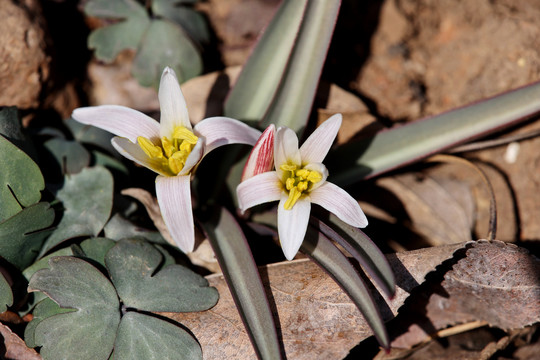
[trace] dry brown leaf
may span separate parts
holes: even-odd
[[[393,201],[401,203],[402,209],[400,218],[395,217],[399,212],[387,206],[397,206],[384,200],[361,202],[362,207],[368,215],[393,223],[404,221],[403,226],[409,228],[415,233],[421,235],[426,244],[434,246],[463,242],[471,239],[471,233],[473,226],[475,204],[468,183],[452,179],[415,173],[408,173],[391,177],[378,179],[375,184],[384,191],[389,191],[394,197]]]
[[[313,262],[306,260],[297,260],[290,262],[275,264],[260,268],[261,275],[276,315],[287,358],[294,359],[341,359],[359,342],[370,336],[372,332],[355,306],[334,281]],[[222,275],[213,275],[208,277],[210,284],[218,289],[220,296],[218,304],[208,311],[197,313],[168,313],[164,314],[189,328],[201,344],[205,359],[250,359],[255,357],[252,347],[227,286]],[[396,294],[392,300],[384,299],[377,293],[376,298],[379,303],[383,317],[387,319],[394,317],[400,307],[413,289],[424,281],[425,276],[444,261],[452,257],[453,253],[465,245],[462,243],[389,255],[388,259],[395,273],[398,286]]]
[[[3,339],[3,346],[0,352],[0,358],[5,359],[30,360],[41,360],[42,358],[34,349],[28,348],[23,340],[16,334],[11,331],[11,329],[3,324],[0,324],[0,334]]]
[[[405,310],[405,319],[401,319],[402,326],[409,327],[408,331],[397,336],[392,343],[392,347],[409,348],[425,340],[432,333],[447,326],[464,322],[479,320],[504,330],[518,329],[540,321],[540,260],[528,253],[525,249],[498,241],[490,242],[482,240],[471,244],[465,252],[465,256],[454,265],[445,275],[439,289],[427,288],[425,293],[417,295],[419,299],[428,298],[424,301],[417,301]],[[403,330],[398,326],[393,328],[395,334]]]

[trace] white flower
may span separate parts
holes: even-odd
[[[258,204],[279,200],[278,213],[278,231],[281,244],[285,257],[290,260],[295,256],[303,241],[307,229],[312,202],[333,213],[346,223],[356,227],[366,227],[368,222],[357,201],[341,188],[327,181],[328,171],[322,163],[336,137],[342,121],[341,114],[336,114],[319,126],[299,149],[297,136],[290,128],[282,127],[275,132],[275,128],[272,124],[263,134],[253,149],[244,171],[243,180],[236,190],[241,212]],[[270,160],[273,156],[275,171],[269,171],[272,167]]]
[[[138,111],[123,106],[107,105],[75,109],[71,117],[80,122],[106,130],[116,135],[112,140],[113,146],[125,157],[159,174],[156,179],[156,194],[163,218],[174,241],[183,252],[192,252],[194,247],[194,226],[191,202],[190,175],[205,155],[219,146],[235,143],[254,145],[261,133],[239,121],[224,117],[215,117],[202,120],[192,128],[184,98],[174,71],[168,67],[163,70],[158,94],[161,110],[161,118],[159,123],[152,118]]]

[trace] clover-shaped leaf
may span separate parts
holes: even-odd
[[[178,24],[196,41],[201,44],[209,43],[210,39],[210,32],[206,21],[203,15],[192,8],[192,5],[198,0],[152,0],[152,12],[157,15],[170,20]]]
[[[109,62],[113,61],[120,51],[124,49],[137,49],[139,43],[150,21],[147,13],[144,7],[134,0],[91,0],[86,3],[84,10],[88,15],[103,18],[122,20],[112,25],[97,29],[91,33],[88,39],[88,48],[96,50],[95,54],[98,59]]]
[[[34,337],[35,343],[42,346],[41,355],[46,359],[74,358],[79,359],[107,359],[112,351],[115,337],[120,321],[120,305],[115,289],[105,276],[97,269],[85,261],[74,257],[54,257],[49,260],[50,269],[42,269],[35,273],[29,284],[29,291],[42,291],[63,308],[75,309],[75,311],[59,314],[44,318],[35,327]]]
[[[142,39],[141,43],[133,64],[133,74],[142,86],[153,86],[157,87],[163,69],[168,66],[174,69],[180,82],[183,82],[198,75],[202,72],[202,59],[197,49],[181,28],[173,23],[165,20],[153,20],[150,24]]]
[[[206,310],[215,305],[218,299],[218,294],[215,288],[210,288],[206,279],[186,268],[178,265],[169,265],[157,271],[163,260],[163,255],[150,244],[140,240],[125,240],[121,241],[106,254],[105,262],[117,291],[125,306],[150,311],[184,312]]]
[[[174,359],[179,358],[188,360],[193,359],[202,359],[202,352],[199,344],[190,334],[180,327],[176,326],[165,321],[154,317],[134,312],[128,312],[122,319],[115,342],[114,359],[117,360],[148,359]],[[155,351],[159,348],[159,352]]]
[[[44,229],[52,225],[54,218],[54,211],[50,208],[48,203],[42,202],[26,208],[22,211],[0,223],[0,256],[4,258],[19,269],[23,269],[31,264],[37,256],[39,251],[45,239],[51,232]]]
[[[31,158],[5,138],[0,135],[0,166],[0,221],[4,220],[20,212],[22,208],[37,203],[41,198],[41,191],[45,186],[43,177],[38,166]]]
[[[13,294],[11,288],[11,287],[6,279],[3,274],[0,274],[0,313],[2,313],[6,311],[8,306],[11,306],[13,303]]]
[[[62,173],[72,174],[79,173],[83,168],[88,166],[90,162],[90,154],[79,142],[60,138],[52,138],[44,143],[45,148],[51,153]]]
[[[207,287],[208,281],[180,265],[168,265],[151,277],[163,260],[161,253],[150,244],[141,240],[122,240],[117,243],[105,238],[92,238],[82,242],[77,251],[92,261],[99,262],[107,248],[111,248],[105,256],[105,263],[110,273],[115,275],[112,283],[95,267],[85,260],[70,256],[50,257],[49,268],[38,270],[32,277],[29,284],[29,291],[41,291],[51,298],[41,301],[34,310],[35,320],[30,323],[24,336],[29,346],[42,346],[41,354],[46,359],[70,358],[83,359],[109,359],[114,350],[114,359],[131,359],[136,358],[153,359],[176,358],[201,359],[202,353],[198,342],[183,328],[148,314],[132,311],[133,306],[140,311],[151,311],[155,309],[173,311],[180,308],[184,311],[206,310],[217,302],[217,290]],[[132,296],[163,298],[152,301],[145,299],[140,302],[134,301]],[[138,285],[132,282],[141,281]]]
[[[65,209],[61,220],[53,234],[48,238],[41,253],[43,253],[65,240],[79,236],[96,236],[103,228],[109,217],[112,208],[113,188],[113,178],[109,171],[102,167],[95,167],[93,168],[85,168],[80,173],[70,176],[66,176],[63,188],[57,194],[57,198],[62,201]]]
[[[202,59],[198,49],[184,31],[182,26],[202,42],[207,41],[209,36],[203,17],[191,9],[175,5],[183,1],[161,1],[153,3],[152,12],[152,19],[143,6],[132,0],[89,0],[85,7],[86,14],[97,17],[115,21],[115,23],[95,30],[90,34],[88,41],[89,48],[96,50],[95,54],[98,59],[108,62],[112,61],[122,49],[132,49],[137,50],[132,69],[133,76],[144,86],[158,86],[162,70],[165,66],[169,66],[175,70],[181,82],[185,81],[201,73],[202,69]]]

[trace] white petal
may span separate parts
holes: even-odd
[[[308,194],[312,202],[321,206],[334,214],[343,221],[352,226],[363,228],[367,226],[368,222],[366,217],[359,205],[357,201],[344,190],[336,185],[326,182]]]
[[[203,136],[205,137],[206,142],[205,155],[216,148],[228,144],[243,144],[254,145],[261,135],[260,131],[249,126],[240,121],[225,117],[212,117],[201,121],[195,125],[195,130]]]
[[[186,175],[190,174],[191,170],[200,162],[203,156],[204,152],[205,145],[205,141],[203,138],[199,138],[196,144],[188,157],[184,166],[178,175]]]
[[[275,171],[267,172],[254,176],[239,184],[237,188],[237,196],[240,210],[244,211],[254,206],[264,203],[279,200],[282,194],[282,185]]]
[[[266,172],[271,171],[274,166],[274,147],[275,125],[271,123],[262,134],[254,146],[250,153],[248,160],[247,160],[243,170],[241,181],[244,181],[256,175]]]
[[[302,166],[311,163],[322,163],[333,143],[336,137],[342,122],[342,114],[335,114],[319,126],[306,140],[302,145],[300,149],[302,160]]]
[[[158,176],[156,179],[156,193],[159,206],[165,223],[173,239],[177,245],[185,254],[193,251],[195,239],[194,230],[194,226],[191,202],[190,185],[190,176],[184,176],[168,177]]]
[[[78,108],[73,111],[72,116],[75,120],[81,123],[94,126],[110,132],[114,134],[128,139],[135,143],[138,136],[142,136],[151,139],[157,139],[160,135],[160,130],[159,123],[155,120],[141,112],[122,106],[108,105]]]
[[[167,66],[162,73],[158,95],[159,99],[161,112],[160,127],[160,137],[167,137],[170,139],[175,127],[178,126],[183,126],[191,130],[192,130],[185,100],[180,88],[175,72]]]
[[[288,260],[292,260],[298,251],[304,239],[307,229],[311,206],[310,201],[306,198],[299,199],[290,210],[285,210],[284,205],[288,198],[289,197],[283,193],[278,208],[278,231],[281,245],[285,256]]]
[[[283,175],[283,171],[280,169],[280,165],[290,163],[298,165],[301,165],[301,158],[300,153],[298,149],[298,139],[296,133],[292,130],[288,128],[284,127],[280,127],[276,132],[274,148],[274,157],[275,167],[278,174],[281,179]]]
[[[114,147],[120,154],[129,159],[161,175],[166,176],[171,176],[162,172],[158,163],[158,162],[151,160],[146,154],[140,147],[139,145],[133,143],[129,140],[125,138],[119,137],[115,137],[110,141]]]

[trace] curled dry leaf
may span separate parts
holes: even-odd
[[[341,359],[359,342],[372,335],[371,330],[356,307],[333,280],[314,263],[304,259],[261,267],[260,272],[275,315],[287,358],[294,359]],[[221,295],[217,305],[208,311],[197,313],[169,313],[163,314],[183,324],[191,330],[201,344],[205,359],[238,359],[255,358],[254,352],[227,286],[221,274],[207,277],[211,286],[215,286]],[[393,300],[385,299],[373,292],[385,319],[388,320],[395,316],[398,310],[414,288],[424,281],[425,276],[432,271],[442,262],[452,257],[454,252],[463,247],[464,243],[388,255],[389,261],[395,273],[398,287]]]
[[[11,331],[11,329],[3,324],[0,324],[0,334],[3,339],[3,345],[0,351],[0,358],[5,359],[33,360],[41,360],[42,358],[34,349],[28,348],[23,340],[17,335]]]
[[[423,341],[432,333],[447,326],[465,322],[479,320],[504,330],[519,329],[540,321],[540,260],[523,249],[516,246],[498,241],[490,242],[482,240],[469,245],[463,257],[445,275],[439,289],[434,292],[432,287],[426,288],[424,293],[417,294],[419,299],[428,299],[427,303],[421,301],[411,302],[411,308],[407,308],[405,316],[412,321],[401,319],[409,329],[405,332],[397,327],[392,329],[394,333],[403,332],[392,341],[392,347],[408,348]]]

